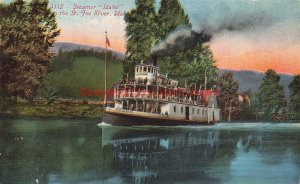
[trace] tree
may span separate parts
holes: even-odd
[[[289,85],[290,92],[291,98],[291,100],[289,109],[291,114],[291,118],[294,119],[300,119],[300,75],[295,75],[297,76],[294,76],[293,80]]]
[[[229,72],[226,72],[220,77],[219,82],[219,87],[220,89],[218,99],[218,103],[222,113],[225,118],[230,122],[232,118],[232,114],[233,115],[236,117],[238,116],[239,110],[238,91],[239,86],[238,82],[233,80],[233,74]]]
[[[52,88],[48,89],[47,90],[45,96],[46,101],[47,99],[47,104],[49,107],[49,108],[50,113],[52,109],[52,106],[54,103],[59,97],[59,91],[56,90]]]
[[[165,60],[163,65],[162,63],[162,71],[168,72],[169,77],[179,79],[180,84],[189,83],[199,83],[204,86],[205,80],[205,72],[207,79],[207,86],[208,88],[212,87],[215,83],[217,75],[217,68],[214,66],[213,55],[211,51],[208,46],[204,46],[200,43],[193,49],[191,49],[184,52],[179,52]]]
[[[126,49],[127,49],[126,53],[126,57],[123,62],[124,66],[124,72],[133,75],[134,71],[134,66],[142,61],[146,61],[146,60],[150,59],[150,52],[152,44],[157,40],[157,31],[156,14],[154,4],[154,0],[136,0],[136,8],[133,9],[125,14],[126,30],[126,36],[127,42]]]
[[[280,78],[280,77],[274,70],[270,69],[266,71],[266,72],[261,85],[260,84],[258,95],[257,94],[259,107],[260,110],[263,114],[265,119],[269,119],[267,120],[274,119],[272,120],[277,119],[283,114],[284,101],[284,90],[283,86],[279,84]]]
[[[256,103],[255,96],[250,87],[247,91],[240,94],[238,94],[242,96],[243,100],[242,105],[240,101],[240,120],[244,120],[247,121],[252,120],[256,120]]]
[[[208,80],[208,84],[210,87],[214,84],[217,73],[216,68],[214,65],[213,56],[208,46],[203,46],[203,43],[199,42],[196,46],[187,50],[180,50],[174,55],[162,57],[160,58],[160,62],[162,65],[162,70],[168,73],[170,77],[172,77],[180,79],[181,84],[186,82],[191,83],[201,83],[203,86],[205,79],[205,71],[207,74]],[[179,1],[180,0],[162,0],[160,5],[161,5],[158,13],[159,21],[158,19],[159,24],[158,35],[160,39],[164,39],[170,32],[174,30],[180,26],[185,26],[188,28],[192,27],[188,17]]]
[[[185,12],[183,8],[178,0],[162,0],[160,4],[160,8],[158,12],[158,20],[159,24],[158,35],[161,38],[165,37],[169,32],[177,28],[178,26],[183,25],[190,27],[191,27],[191,23],[190,23],[188,15]]]
[[[34,0],[30,3],[27,3],[22,0],[17,0],[2,9],[3,15],[1,18],[0,49],[0,55],[2,55],[0,62],[1,64],[0,69],[1,93],[7,96],[22,97],[31,101],[36,94],[39,86],[49,69],[50,60],[53,56],[49,49],[54,43],[56,37],[60,34],[60,30],[57,27],[57,25],[54,12],[48,7],[48,0]]]

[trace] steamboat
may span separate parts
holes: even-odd
[[[216,97],[218,94],[217,90],[197,89],[196,85],[180,87],[178,81],[173,79],[168,78],[168,76],[160,73],[157,64],[156,57],[152,57],[150,64],[143,64],[143,62],[135,66],[133,79],[129,79],[128,75],[122,79],[114,86],[113,101],[114,101],[113,106],[108,106],[104,108],[104,113],[103,122],[115,125],[156,125],[161,126],[184,125],[212,125],[220,121],[220,110],[217,105]]]

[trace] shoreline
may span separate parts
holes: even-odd
[[[65,116],[57,116],[49,115],[51,116],[37,115],[28,115],[12,114],[0,113],[0,120],[1,118],[10,119],[31,119],[36,120],[38,119],[43,120],[47,119],[48,120],[76,120],[80,121],[84,120],[91,121],[96,121],[97,123],[101,123],[103,116],[99,117],[94,117],[74,116],[69,116],[71,115]],[[241,124],[262,124],[266,123],[271,124],[295,124],[300,123],[300,120],[291,120],[282,122],[266,121],[261,120],[259,121],[254,121],[251,120],[247,121],[239,121],[229,122],[223,121],[218,123],[212,126],[216,126],[220,124],[236,125]],[[183,124],[181,125],[177,125],[180,126],[186,126]],[[190,125],[185,125],[188,126]]]
[[[97,121],[102,121],[102,117],[97,118],[93,117],[85,117],[67,116],[48,116],[30,115],[26,116],[22,115],[15,115],[0,113],[0,120],[1,118],[10,119],[29,119],[36,120],[38,119],[43,120],[47,119],[48,120],[80,120]]]
[[[91,120],[102,119],[103,114],[103,110],[102,106],[97,105],[93,104],[79,104],[81,105],[73,104],[67,104],[69,105],[61,104],[55,104],[50,107],[51,106],[45,105],[40,105],[25,103],[21,103],[14,106],[9,107],[4,110],[0,111],[0,118],[4,117],[5,118],[31,118],[54,119],[89,119]]]
[[[55,120],[56,119],[83,120],[96,121],[98,122],[102,121],[103,115],[103,108],[101,105],[89,104],[54,104],[50,107],[49,105],[41,105],[25,103],[20,103],[15,106],[10,107],[5,110],[0,111],[0,118],[8,118],[15,119],[13,118],[36,119],[51,119]],[[281,121],[259,120],[258,121],[252,120],[235,120],[231,122],[223,121],[216,124],[220,124],[227,123],[225,124],[248,123],[255,124],[266,123],[278,124],[295,123],[300,123],[300,120],[289,120]]]

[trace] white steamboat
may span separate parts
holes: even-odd
[[[219,93],[215,90],[208,90],[196,89],[196,85],[187,87],[178,87],[178,80],[169,79],[166,75],[160,74],[159,69],[156,65],[156,61],[151,64],[140,64],[135,66],[135,70],[134,79],[123,78],[118,84],[114,86],[114,103],[113,107],[105,107],[103,122],[116,125],[157,125],[161,126],[182,125],[194,124],[205,125],[210,125],[214,124],[220,120],[220,110],[217,106],[217,102],[216,97]]]

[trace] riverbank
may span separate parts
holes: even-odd
[[[51,105],[43,104],[34,104],[23,102],[16,105],[5,108],[0,111],[0,117],[8,117],[43,118],[51,118],[55,119],[59,118],[76,119],[102,119],[103,113],[103,109],[102,105],[96,104],[78,104],[70,103],[66,104],[56,103]],[[269,121],[269,123],[299,123],[300,120],[287,120],[285,121]],[[243,123],[261,123],[262,120],[254,121],[256,120],[249,120],[247,121],[243,121]],[[242,121],[234,120],[236,121],[228,122],[223,121],[219,123],[225,123],[234,124],[239,123]]]
[[[1,117],[2,116],[9,117],[30,117],[53,118],[76,118],[85,119],[83,118],[93,119],[102,118],[103,113],[103,109],[101,105],[89,104],[54,104],[50,106],[48,105],[41,105],[26,103],[20,103],[16,105],[5,109],[0,112]]]

